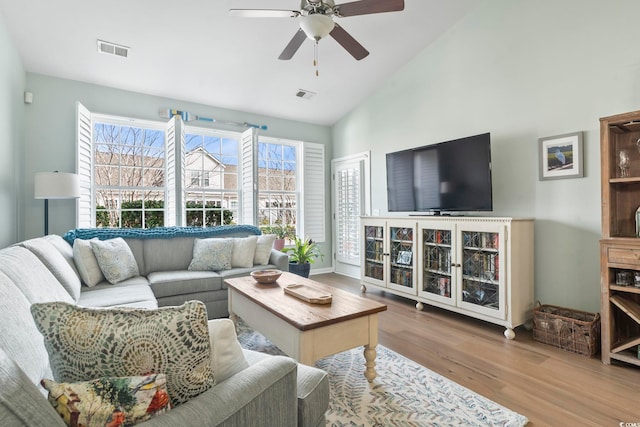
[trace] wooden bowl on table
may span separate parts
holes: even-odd
[[[263,284],[272,284],[276,282],[278,278],[282,275],[282,271],[275,269],[268,269],[264,270],[257,270],[250,273],[250,274],[258,283]]]

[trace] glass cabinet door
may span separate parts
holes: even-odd
[[[365,256],[363,268],[363,276],[382,282],[384,281],[384,263],[385,259],[384,254],[384,234],[385,230],[384,223],[380,225],[364,225],[364,235],[365,239],[364,244]]]
[[[506,314],[505,305],[505,295],[501,269],[502,255],[503,251],[501,247],[502,233],[499,228],[494,231],[470,231],[464,230],[460,231],[462,277],[459,297],[461,306],[490,316],[504,319]]]
[[[455,305],[455,279],[452,268],[452,243],[453,231],[450,229],[441,229],[423,228],[419,228],[421,251],[421,266],[420,270],[421,278],[421,283],[419,291],[419,295],[429,299],[440,301],[451,305]]]
[[[415,222],[410,225],[404,226],[389,226],[389,259],[390,267],[389,288],[413,294],[415,294],[414,277],[414,259],[413,255],[414,249],[414,238]]]

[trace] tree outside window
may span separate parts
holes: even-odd
[[[291,144],[259,141],[258,146],[258,172],[259,206],[258,217],[260,226],[265,229],[275,226],[282,226],[290,230],[288,238],[296,234],[298,199],[297,179],[298,161],[297,145]]]
[[[129,126],[112,123],[96,123],[94,127],[94,184],[96,211],[96,226],[103,227],[151,228],[164,225],[165,181],[165,131],[138,126]]]

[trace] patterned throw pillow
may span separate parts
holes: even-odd
[[[105,277],[110,283],[115,284],[133,277],[139,276],[139,271],[137,263],[129,245],[121,238],[116,238],[103,241],[90,239],[90,244],[101,270]]]
[[[233,240],[229,239],[216,238],[200,239],[196,238],[194,241],[193,257],[188,269],[198,271],[214,271],[231,269],[231,263],[233,248]]]
[[[276,234],[270,234],[258,236],[258,238],[254,258],[253,265],[267,265],[269,261],[274,242],[276,238]]]
[[[96,378],[144,375],[155,373],[166,373],[168,391],[174,406],[182,403],[214,386],[215,380],[210,362],[211,358],[206,307],[201,301],[190,301],[178,307],[164,307],[152,310],[119,308],[98,309],[84,308],[65,303],[56,302],[35,304],[31,305],[31,313],[39,330],[43,335],[55,380],[62,382],[88,381]]]
[[[87,382],[67,383],[57,383],[51,380],[43,379],[40,384],[49,392],[48,400],[60,415],[63,421],[70,426],[83,426],[87,427],[133,425],[147,420],[153,417],[167,412],[171,408],[166,386],[166,377],[163,373],[144,376],[101,378]]]

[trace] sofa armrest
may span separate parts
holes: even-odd
[[[275,249],[271,249],[271,253],[269,263],[275,265],[279,270],[284,271],[289,271],[289,259],[288,254]]]
[[[291,358],[280,356],[272,356],[256,363],[213,387],[209,390],[164,414],[145,422],[145,426],[187,427],[192,426],[256,427],[289,426],[297,426],[297,363]]]

